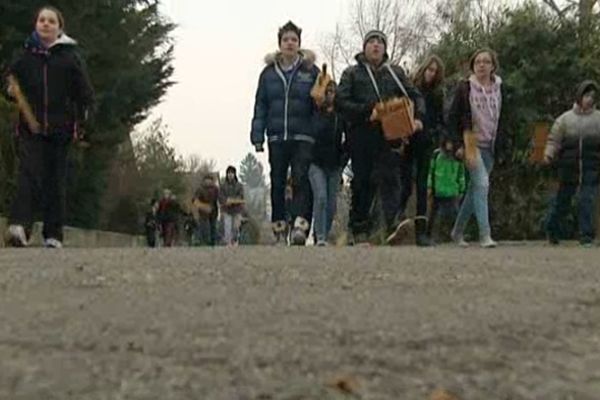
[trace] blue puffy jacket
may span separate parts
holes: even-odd
[[[315,59],[314,53],[303,49],[300,53],[301,58],[292,71],[287,73],[280,66],[280,53],[270,54],[265,58],[266,66],[261,73],[255,100],[254,116],[252,121],[251,140],[253,145],[263,144],[265,140],[265,131],[269,142],[293,140],[305,141],[314,143],[315,137],[311,122],[313,116],[316,112],[316,108],[310,95],[311,90],[319,73],[319,69],[314,65]]]

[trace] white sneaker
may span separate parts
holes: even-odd
[[[297,246],[304,246],[306,243],[306,235],[305,231],[300,228],[294,228],[292,232],[291,241],[292,245]]]
[[[308,230],[309,232],[310,225],[307,220],[301,217],[297,217],[294,223],[294,227],[292,231],[291,239],[292,245],[299,246],[303,246],[306,244],[307,236]]]
[[[11,246],[16,247],[27,247],[28,245],[27,239],[24,227],[20,225],[10,225],[8,229],[9,236],[8,238],[8,242]]]
[[[64,247],[63,246],[62,242],[56,239],[52,238],[49,238],[44,240],[44,246],[47,248],[61,249]]]
[[[488,236],[480,241],[480,246],[483,248],[493,248],[497,247],[498,244],[490,237]]]
[[[453,231],[451,234],[451,238],[455,244],[459,246],[464,248],[469,247],[469,243],[464,240],[464,236],[461,234],[457,234],[457,233]]]
[[[326,247],[328,245],[327,241],[323,240],[319,240],[318,242],[317,240],[316,246],[321,247]]]

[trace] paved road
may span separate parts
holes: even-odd
[[[425,250],[413,248],[368,248],[288,249],[263,247],[207,250],[183,249],[161,250],[4,250],[0,251],[0,400],[224,399],[286,399],[427,399],[435,388],[446,388],[463,400],[597,400],[600,396],[600,250],[522,246],[492,250],[444,248]],[[348,386],[348,395],[330,386],[338,378]]]

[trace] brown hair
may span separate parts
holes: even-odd
[[[40,15],[42,11],[47,10],[55,13],[57,17],[59,26],[59,28],[64,31],[65,23],[64,17],[61,11],[56,8],[57,7],[47,5],[42,7],[38,9],[35,15],[34,22],[34,26],[36,25]]]
[[[445,66],[441,58],[436,55],[430,55],[424,62],[420,64],[413,77],[413,83],[419,88],[424,88],[427,84],[425,81],[425,71],[434,63],[438,66],[436,73],[433,81],[431,85],[434,88],[443,82],[445,75]]]
[[[279,28],[278,35],[278,45],[281,45],[281,42],[284,34],[288,32],[292,32],[295,33],[298,38],[299,45],[301,42],[302,29],[295,24],[291,21],[288,21],[286,24]]]
[[[493,66],[492,74],[495,74],[499,68],[499,64],[498,57],[496,52],[488,48],[482,48],[477,50],[476,50],[474,54],[471,56],[469,63],[470,69],[473,73],[474,71],[474,66],[476,58],[481,54],[486,53],[490,55]]]

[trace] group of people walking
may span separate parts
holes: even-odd
[[[251,130],[251,143],[259,153],[268,148],[271,186],[272,226],[275,239],[280,243],[305,244],[312,226],[317,245],[327,245],[336,210],[336,201],[342,169],[350,159],[352,172],[349,227],[353,244],[367,244],[374,229],[374,204],[379,203],[389,244],[397,242],[411,222],[407,217],[407,206],[414,186],[416,190],[416,216],[414,220],[418,246],[432,246],[432,225],[438,215],[456,215],[450,237],[459,245],[466,246],[465,229],[472,216],[477,220],[481,247],[494,247],[489,218],[488,195],[496,150],[507,135],[503,130],[504,85],[498,73],[499,61],[493,50],[477,50],[470,59],[470,76],[460,81],[453,94],[446,118],[444,111],[444,62],[436,56],[428,57],[410,79],[403,69],[389,62],[386,34],[377,30],[366,33],[355,64],[344,71],[338,84],[317,67],[315,53],[301,48],[302,30],[290,21],[278,30],[278,51],[267,56],[258,84]],[[65,212],[66,163],[69,145],[80,138],[80,130],[94,104],[94,92],[74,40],[65,34],[65,21],[60,11],[52,7],[43,7],[36,13],[34,29],[19,57],[7,69],[7,94],[19,105],[20,117],[17,133],[19,163],[16,194],[11,208],[7,242],[20,248],[28,244],[35,212],[39,204],[43,214],[45,246],[53,248],[62,247]],[[544,163],[557,166],[561,186],[549,214],[548,237],[552,243],[559,243],[561,221],[575,193],[579,193],[580,243],[590,246],[595,236],[594,211],[600,168],[600,112],[596,110],[598,84],[587,80],[579,87],[573,108],[555,120],[546,148]],[[230,170],[220,193],[226,193],[225,200],[213,191],[211,182],[204,182],[194,199],[201,221],[208,221],[199,233],[208,240],[214,237],[212,222],[220,207],[227,242],[234,243],[244,196],[234,172]],[[410,100],[413,133],[409,138],[390,140],[383,132],[379,104],[402,98]],[[291,173],[292,196],[285,195],[289,169]],[[164,234],[170,237],[170,228],[165,227]]]
[[[145,218],[145,231],[148,247],[172,247],[180,243],[185,234],[187,244],[191,246],[213,246],[221,244],[235,247],[239,243],[240,231],[245,213],[244,188],[238,179],[236,167],[228,166],[224,179],[220,181],[210,173],[205,174],[188,207],[183,207],[169,189],[165,189],[161,199],[152,199]]]
[[[301,48],[301,29],[290,21],[278,31],[279,52],[269,56],[259,79],[250,140],[258,152],[264,151],[264,142],[268,143],[271,172],[272,223],[276,241],[286,243],[287,222],[284,218],[284,187],[289,167],[293,183],[291,244],[304,246],[312,223],[317,245],[326,245],[335,212],[335,199],[340,180],[340,172],[349,157],[352,172],[349,226],[353,244],[368,244],[375,227],[374,204],[379,201],[389,244],[398,243],[412,222],[407,216],[407,204],[415,186],[416,190],[416,216],[414,220],[417,246],[434,246],[431,236],[434,223],[440,215],[453,216],[454,222],[450,235],[455,244],[466,247],[465,230],[472,216],[477,222],[480,245],[485,248],[495,247],[489,220],[489,201],[490,179],[496,152],[508,138],[503,122],[504,85],[498,73],[499,61],[494,50],[483,48],[476,51],[469,60],[470,75],[458,83],[445,114],[444,81],[444,63],[439,57],[431,56],[422,63],[410,79],[400,67],[390,63],[387,51],[387,36],[376,29],[365,34],[362,51],[355,57],[356,63],[343,72],[338,86],[315,65],[314,53]],[[585,245],[591,244],[594,234],[593,214],[600,167],[600,113],[595,108],[598,85],[588,80],[578,90],[573,108],[556,121],[547,145],[545,164],[555,163],[559,171],[561,186],[550,213],[548,233],[551,243],[558,243],[560,219],[565,214],[574,193],[579,189],[580,242]],[[409,97],[414,110],[414,125],[412,134],[408,139],[388,140],[378,117],[378,105],[403,97]],[[325,99],[316,96],[315,87],[322,84],[327,82]],[[312,189],[313,209],[309,208]]]

